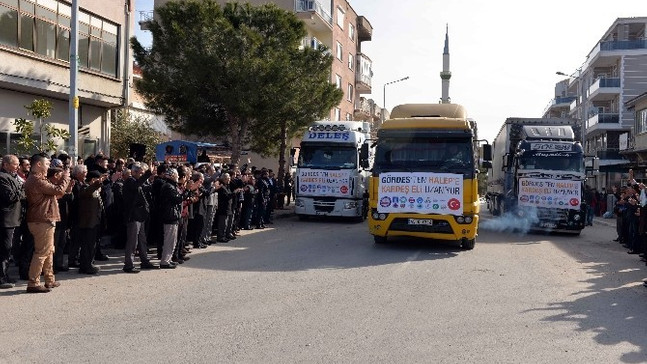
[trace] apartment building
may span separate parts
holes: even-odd
[[[29,119],[24,107],[37,99],[46,99],[53,103],[53,114],[47,121],[60,128],[68,129],[69,121],[68,102],[70,90],[70,67],[71,1],[61,0],[0,0],[0,154],[15,152],[15,141],[18,137],[13,126],[14,119],[23,117]],[[80,66],[77,82],[80,101],[78,124],[78,155],[85,156],[102,151],[109,153],[110,119],[111,110],[123,106],[128,98],[128,83],[121,80],[128,76],[129,62],[123,60],[128,58],[128,30],[126,25],[130,23],[130,12],[124,1],[79,1],[79,51],[77,60]],[[61,141],[60,150],[68,150],[68,143]]]
[[[621,134],[631,135],[630,140],[634,139],[632,130],[635,124],[635,113],[626,107],[626,102],[644,93],[647,89],[647,17],[617,18],[588,54],[584,63],[567,80],[561,81],[556,88],[560,87],[560,92],[545,111],[544,117],[556,112],[563,117],[565,110],[564,105],[570,98],[574,98],[569,105],[567,115],[582,121],[584,147],[586,155],[600,157],[600,174],[590,181],[590,185],[599,189],[621,182],[623,175],[630,167],[627,150],[621,150],[620,145]],[[560,85],[567,84],[565,90]]]

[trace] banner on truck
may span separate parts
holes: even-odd
[[[378,213],[429,213],[459,215],[463,215],[463,174],[419,172],[410,173],[404,172],[381,173],[379,179],[378,202]]]
[[[351,196],[351,170],[326,170],[304,169],[299,169],[297,177],[298,187],[298,194],[302,195],[313,196],[340,197],[346,197]]]
[[[518,206],[529,206],[546,208],[581,209],[581,182],[577,181],[546,179],[525,178],[519,178]]]

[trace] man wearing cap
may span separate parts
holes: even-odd
[[[64,171],[59,181],[55,183],[48,181],[46,177],[50,162],[46,156],[36,153],[31,159],[31,171],[24,186],[28,204],[26,219],[28,227],[34,238],[34,251],[29,270],[29,279],[27,293],[40,293],[49,292],[52,288],[57,287],[61,284],[55,280],[53,269],[54,235],[56,222],[60,220],[57,197],[64,194],[70,181],[69,172]],[[45,286],[40,285],[40,275],[42,271],[45,281]]]
[[[18,179],[17,172],[19,165],[19,159],[14,155],[7,155],[2,158],[2,167],[0,170],[0,266],[0,289],[13,288],[16,281],[8,276],[9,257],[11,253],[15,229],[21,225],[21,213],[22,205],[21,200],[24,199],[24,192],[22,182]]]

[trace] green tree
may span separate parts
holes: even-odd
[[[164,115],[170,127],[180,132],[226,138],[232,148],[231,162],[238,162],[243,145],[251,145],[253,150],[268,155],[276,155],[277,150],[258,138],[268,136],[260,130],[281,131],[284,122],[286,131],[291,130],[290,125],[306,125],[321,116],[341,99],[341,92],[329,83],[331,57],[322,50],[297,49],[306,32],[303,23],[291,12],[283,10],[272,4],[257,6],[247,4],[229,3],[222,7],[215,0],[188,0],[168,3],[156,9],[156,18],[150,25],[153,41],[152,49],[144,49],[135,37],[131,41],[136,60],[142,69],[143,77],[135,86],[145,97],[149,108]],[[327,91],[317,94],[311,92],[321,88]],[[312,86],[305,80],[320,82]],[[316,116],[308,120],[303,115]],[[281,140],[274,137],[275,144]]]
[[[117,158],[124,158],[128,156],[130,151],[130,145],[134,143],[145,144],[147,152],[143,159],[148,160],[154,155],[156,145],[164,141],[164,135],[152,128],[149,120],[144,117],[131,115],[126,108],[117,111],[116,115],[111,122],[110,151],[111,156]]]
[[[21,154],[31,153],[35,151],[42,153],[48,153],[57,150],[58,146],[57,141],[61,139],[66,140],[70,138],[70,134],[67,130],[56,127],[44,120],[50,117],[53,106],[50,101],[42,99],[36,99],[31,104],[23,106],[27,109],[27,114],[32,116],[38,120],[39,140],[37,141],[34,134],[36,129],[33,121],[22,118],[15,119],[13,123],[17,132],[21,134],[17,142],[17,152]]]

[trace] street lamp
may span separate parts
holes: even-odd
[[[406,77],[396,80],[385,83],[383,87],[383,110],[387,110],[386,109],[386,86],[392,84],[407,80],[408,78],[409,80],[409,76],[406,76]],[[380,121],[384,122],[385,120],[385,115],[384,111],[383,111],[381,117],[382,120]]]

